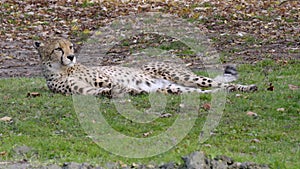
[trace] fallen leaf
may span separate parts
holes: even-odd
[[[259,143],[262,142],[258,139],[252,139],[251,142],[254,143]]]
[[[36,97],[40,96],[40,93],[36,92],[29,92],[28,94],[27,92],[27,97]]]
[[[266,89],[269,91],[274,91],[274,87],[272,83],[270,83],[268,88]]]
[[[236,97],[241,97],[243,95],[239,94],[236,94]]]
[[[203,109],[208,110],[212,109],[211,108],[211,105],[208,103],[206,103],[202,105]]]
[[[151,164],[148,164],[146,167],[146,168],[153,169],[155,168],[155,166]]]
[[[132,168],[137,168],[139,165],[135,163],[132,163],[131,167],[132,165]]]
[[[250,111],[248,112],[247,113],[248,116],[252,116],[257,117],[258,116],[257,113],[255,113]]]
[[[282,112],[286,110],[283,108],[277,108],[276,110],[280,112]]]
[[[1,152],[0,151],[0,156],[4,156],[8,153],[5,151]]]
[[[7,122],[11,122],[12,120],[12,118],[7,116],[0,118],[0,121]]]
[[[184,104],[180,104],[179,106],[180,108],[184,108],[186,106]]]
[[[162,118],[167,118],[172,116],[173,115],[169,113],[165,113],[159,116]]]
[[[4,97],[3,95],[3,100],[7,100],[11,97],[5,95]]]
[[[123,164],[122,163],[121,168],[127,168],[127,164]]]
[[[154,132],[150,131],[142,134],[144,135],[142,136],[147,137],[153,133]]]
[[[298,90],[299,88],[300,87],[295,85],[289,84],[288,85],[289,89],[292,90]]]

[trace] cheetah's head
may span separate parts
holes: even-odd
[[[42,42],[36,42],[34,43],[34,47],[36,48],[39,53],[41,61],[44,64],[57,64],[61,66],[65,66],[69,67],[73,66],[76,62],[76,58],[74,54],[74,51],[73,44],[69,41],[63,38],[53,38],[48,41]]]

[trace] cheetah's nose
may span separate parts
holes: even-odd
[[[72,61],[73,61],[73,60],[75,56],[74,55],[71,55],[67,56],[68,59]]]

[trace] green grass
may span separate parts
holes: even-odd
[[[158,164],[173,161],[182,164],[181,157],[195,151],[200,150],[205,152],[212,157],[219,155],[227,155],[238,161],[251,161],[259,163],[269,164],[272,168],[300,168],[300,148],[300,90],[292,90],[288,88],[289,83],[300,87],[299,66],[300,61],[290,61],[286,64],[266,60],[253,65],[243,65],[239,67],[240,76],[239,83],[247,84],[254,83],[258,85],[259,91],[255,93],[240,93],[238,98],[235,93],[228,93],[226,107],[218,126],[212,132],[212,136],[201,145],[197,140],[209,112],[200,107],[203,103],[210,103],[211,95],[201,95],[197,101],[200,106],[195,124],[190,132],[177,146],[166,152],[150,158],[133,159],[118,156],[106,151],[95,143],[82,128],[73,106],[72,97],[51,93],[47,88],[43,78],[13,78],[0,80],[0,117],[8,116],[13,118],[13,122],[0,122],[0,157],[0,161],[13,161],[20,160],[25,158],[34,163],[61,163],[70,161],[85,162],[104,165],[109,162],[122,162],[127,164],[136,163]],[[167,95],[167,105],[164,112],[174,115],[168,118],[159,118],[149,123],[136,123],[126,118],[117,112],[115,107],[108,98],[97,98],[101,112],[107,121],[115,130],[132,137],[142,138],[144,133],[151,132],[149,137],[156,136],[168,129],[180,114],[180,96]],[[146,94],[130,98],[132,104],[140,110],[144,110],[150,107],[149,98]],[[14,151],[15,147],[27,145],[31,150],[23,154],[19,154]],[[27,97],[28,92],[37,92],[41,94],[37,97]],[[258,117],[250,117],[245,114],[249,111],[257,113]],[[270,82],[275,86],[274,91],[267,91]],[[284,108],[284,111],[277,111],[278,108]],[[258,138],[258,143],[251,141]]]

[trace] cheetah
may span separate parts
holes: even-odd
[[[52,92],[66,94],[75,94],[101,96],[106,96],[108,97],[117,96],[122,93],[132,94],[132,95],[155,92],[175,94],[188,93],[194,92],[199,93],[211,93],[219,89],[224,89],[228,91],[236,91],[249,92],[256,91],[257,89],[256,85],[245,85],[226,83],[221,82],[207,77],[199,76],[188,70],[188,69],[174,64],[161,62],[154,62],[148,63],[138,68],[133,68],[118,66],[110,66],[88,67],[76,62],[78,61],[74,53],[74,48],[72,43],[66,39],[57,37],[44,42],[35,42],[34,45],[39,54],[41,62],[43,74],[46,80],[48,87]],[[226,67],[224,76],[225,75],[236,77],[236,70],[232,67]],[[202,88],[212,88],[210,89],[204,89]]]

